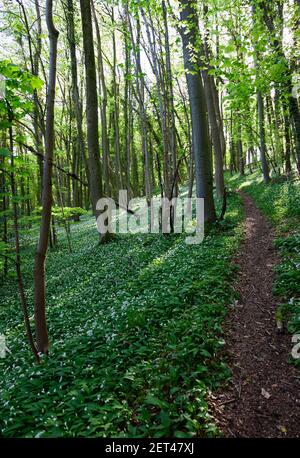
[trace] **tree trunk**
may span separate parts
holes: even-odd
[[[242,131],[241,126],[239,121],[238,123],[238,133],[237,144],[238,162],[238,166],[239,172],[241,176],[244,176],[245,172],[244,167],[244,155],[243,150],[242,135]]]
[[[113,56],[113,60],[112,73],[113,71],[112,80],[112,87],[113,109],[113,123],[114,143],[115,163],[115,167],[117,187],[118,191],[124,189],[123,184],[121,163],[120,152],[120,129],[119,124],[120,120],[119,111],[119,84],[117,80],[117,58],[116,37],[114,28],[115,26],[114,9],[112,9],[112,14],[111,18],[113,31],[112,29]]]
[[[76,130],[77,144],[75,149],[74,147],[73,164],[74,173],[78,175],[80,160],[81,159],[85,167],[88,183],[89,181],[89,177],[88,166],[86,156],[82,124],[82,104],[80,98],[78,86],[78,79],[77,64],[75,35],[74,18],[74,7],[73,0],[67,0],[67,7],[65,11],[67,26],[67,36],[69,45],[71,65],[72,87],[72,99],[75,111],[76,125]],[[74,187],[73,193],[74,193],[73,201],[75,207],[79,205],[79,199],[78,182]]]
[[[123,136],[125,140],[125,173],[126,187],[129,198],[132,194],[131,185],[131,175],[130,173],[132,160],[131,159],[131,150],[133,141],[132,137],[133,133],[131,128],[132,126],[132,102],[131,63],[131,50],[130,46],[129,15],[128,5],[126,4],[124,8],[125,17],[123,21],[124,37],[125,70],[125,74],[124,76],[125,80],[124,87],[124,125]]]
[[[257,95],[258,120],[259,122],[260,144],[261,161],[264,180],[267,184],[270,181],[269,170],[266,157],[266,151],[265,130],[264,107],[261,91],[258,90]]]
[[[260,140],[260,146],[261,160],[264,182],[268,183],[270,179],[268,165],[266,155],[266,146],[265,125],[264,106],[263,97],[260,89],[257,87],[257,103],[258,117]],[[256,71],[256,78],[258,79],[259,66],[258,62],[260,61],[260,57],[259,52],[255,44],[254,43],[255,51],[254,63]],[[254,2],[252,5],[252,12],[253,22],[254,28],[256,25],[256,6]]]
[[[37,362],[39,362],[39,357],[37,349],[35,345],[31,329],[29,317],[27,301],[26,300],[22,274],[21,267],[20,243],[19,236],[18,212],[17,201],[17,193],[14,172],[13,130],[12,128],[13,114],[10,106],[8,106],[8,116],[10,124],[9,131],[10,166],[11,168],[10,178],[13,212],[13,221],[15,240],[16,262],[16,271],[18,283],[18,287],[21,305],[23,313],[24,321],[29,344]]]
[[[141,60],[140,46],[141,30],[140,21],[137,16],[136,22],[136,26],[137,30],[136,35],[136,41],[135,43],[132,27],[131,21],[129,21],[129,26],[131,38],[133,44],[134,50],[134,54],[136,66],[136,82],[138,98],[139,110],[139,115],[141,131],[142,150],[143,154],[144,172],[144,184],[146,196],[147,203],[149,206],[152,194],[150,175],[150,164],[148,144],[148,139],[147,118],[145,104],[145,83],[143,73],[142,75]]]
[[[206,29],[202,47],[201,48],[202,76],[203,79],[206,102],[208,111],[208,115],[214,152],[215,178],[216,191],[217,197],[222,198],[224,195],[224,182],[223,159],[223,155],[225,155],[225,145],[223,129],[219,106],[218,95],[214,79],[209,73],[210,66],[209,64],[211,56],[208,40],[208,32]],[[208,12],[208,8],[206,4],[204,4],[204,12],[206,17]]]
[[[108,138],[107,117],[107,107],[108,101],[107,94],[107,90],[104,71],[104,66],[102,52],[102,44],[100,30],[95,8],[93,0],[92,2],[92,11],[95,24],[95,28],[97,41],[97,60],[98,68],[99,86],[99,90],[101,97],[100,111],[101,115],[101,136],[102,148],[103,168],[103,172],[104,190],[106,195],[110,195],[111,191],[110,187],[109,166],[109,142]]]
[[[37,90],[35,89],[33,94],[34,98],[33,120],[33,124],[35,137],[35,144],[37,151],[39,151],[43,154],[44,150],[43,145],[43,137],[42,133],[43,131],[42,126],[43,122]],[[36,42],[35,53],[33,57],[33,61],[34,75],[39,76],[39,63],[41,55],[42,45],[41,37],[42,33],[41,16],[39,2],[38,0],[35,0],[36,17],[37,29],[37,37]],[[38,201],[40,205],[41,201],[43,183],[42,181],[43,177],[43,161],[38,157],[39,175],[39,184]]]
[[[176,133],[175,114],[174,101],[173,80],[171,62],[171,58],[169,36],[168,20],[167,15],[167,10],[165,0],[162,0],[162,6],[164,26],[165,45],[166,63],[166,91],[168,92],[167,97],[168,113],[169,135],[170,150],[172,161],[172,178],[175,174],[177,169],[177,154]],[[177,197],[178,191],[178,186],[176,180],[174,191],[170,197]]]
[[[93,32],[90,0],[80,0],[82,23],[83,43],[85,59],[86,87],[86,104],[87,126],[88,149],[89,155],[88,163],[90,180],[90,195],[94,214],[96,218],[100,215],[96,208],[98,200],[103,197],[102,180],[100,158],[99,136],[98,129],[98,110],[97,87],[94,49],[93,40]],[[100,241],[103,242],[109,237],[108,231],[106,234],[100,234]]]
[[[42,207],[42,215],[39,238],[35,259],[34,274],[35,296],[35,320],[37,347],[39,353],[47,354],[49,346],[46,318],[45,301],[45,264],[49,235],[51,218],[52,198],[52,165],[54,145],[54,107],[55,95],[56,73],[57,49],[58,32],[55,28],[52,14],[53,0],[46,0],[46,19],[49,36],[50,48],[49,75],[47,98],[46,130],[45,141],[45,159],[43,178]]]
[[[211,77],[207,74],[206,70],[202,70],[204,85],[204,89],[208,111],[208,116],[211,130],[211,134],[213,145],[214,153],[215,175],[216,194],[218,198],[222,198],[224,195],[224,183],[223,160],[223,154],[220,139],[219,129],[216,115],[215,108],[213,101],[213,97],[211,85]]]
[[[198,17],[195,6],[187,0],[180,0],[182,10],[180,14],[182,25],[182,35],[184,63],[185,68],[189,95],[192,124],[193,147],[195,160],[196,194],[197,198],[204,198],[205,210],[205,222],[214,222],[216,219],[216,215],[213,197],[212,168],[212,164],[209,143],[209,139],[207,117],[207,110],[205,102],[203,86],[200,72],[199,51],[197,48],[199,41]]]

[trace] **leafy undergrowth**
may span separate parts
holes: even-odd
[[[283,178],[275,178],[268,185],[264,184],[260,171],[255,173],[241,177],[236,175],[228,179],[228,184],[235,188],[239,187],[240,189],[245,191],[252,197],[259,208],[275,226],[278,235],[286,235],[298,231],[300,226],[300,180],[288,181],[284,181]]]
[[[227,367],[217,356],[223,345],[221,325],[228,306],[234,299],[231,260],[238,246],[241,235],[240,222],[242,218],[240,198],[234,194],[230,198],[226,222],[214,228],[202,245],[193,246],[185,244],[183,235],[165,236],[137,234],[117,236],[110,244],[97,246],[93,219],[85,215],[82,222],[72,226],[72,242],[74,253],[68,255],[64,235],[60,233],[60,247],[49,253],[47,265],[47,305],[49,329],[52,343],[50,356],[37,366],[33,365],[26,341],[14,281],[7,284],[0,303],[0,332],[7,336],[7,345],[11,352],[0,363],[0,424],[2,437],[72,437],[76,436],[109,437],[214,436],[217,432],[207,411],[206,397],[209,390],[215,388],[230,375]],[[35,240],[28,236],[23,251],[26,291],[29,303],[33,304],[32,273],[32,259]]]
[[[287,324],[289,331],[293,334],[300,334],[300,181],[283,181],[277,178],[275,181],[267,185],[263,184],[260,174],[256,173],[243,178],[235,176],[228,180],[229,184],[239,188],[245,191],[252,197],[259,208],[265,214],[275,227],[277,237],[275,241],[275,245],[279,250],[281,258],[281,262],[276,268],[276,279],[274,285],[274,292],[284,300],[277,311],[277,317]],[[294,363],[300,367],[300,360],[295,358]]]

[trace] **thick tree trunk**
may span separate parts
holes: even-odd
[[[193,143],[195,162],[196,190],[197,198],[204,198],[205,212],[205,222],[212,222],[216,220],[216,215],[213,197],[212,166],[209,139],[207,117],[207,110],[205,102],[204,93],[200,70],[199,53],[199,49],[197,50],[199,39],[198,18],[195,6],[187,0],[180,0],[182,10],[180,14],[182,25],[182,36],[184,64],[187,74],[186,74],[189,95],[192,124],[192,129]]]
[[[97,217],[99,213],[96,208],[98,200],[103,197],[102,179],[100,159],[99,134],[98,131],[98,107],[97,88],[96,75],[95,60],[93,40],[93,32],[90,0],[80,0],[80,4],[82,21],[82,27],[85,61],[86,83],[86,104],[87,126],[88,149],[89,155],[88,163],[90,180],[90,195],[94,214]],[[100,234],[100,241],[104,242],[109,235],[108,231],[106,234]]]

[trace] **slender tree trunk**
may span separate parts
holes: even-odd
[[[82,105],[79,92],[78,85],[77,59],[76,54],[75,28],[74,25],[74,7],[73,0],[67,0],[67,7],[65,11],[67,27],[67,34],[70,52],[72,85],[72,99],[75,111],[77,144],[73,155],[74,173],[78,175],[80,160],[81,159],[85,167],[88,183],[89,181],[89,174],[86,156],[84,138],[82,124]],[[78,184],[76,184],[74,191],[74,206],[79,206],[79,194],[77,188]]]
[[[260,89],[257,87],[257,103],[258,117],[260,140],[260,148],[261,160],[263,175],[265,183],[268,183],[270,179],[268,165],[266,155],[266,146],[265,125],[264,106],[263,97]],[[254,45],[256,49],[255,50],[255,60],[256,76],[258,79],[259,66],[258,62],[260,61],[260,56],[258,51],[256,45]],[[252,5],[252,13],[254,28],[256,24],[256,7],[254,2]]]
[[[111,191],[110,187],[109,164],[109,142],[108,138],[107,115],[107,108],[108,102],[107,89],[104,71],[104,67],[102,51],[102,43],[99,25],[93,0],[92,1],[92,8],[93,16],[95,24],[95,28],[97,41],[97,62],[98,66],[99,86],[99,91],[101,91],[101,102],[100,106],[101,120],[102,156],[103,158],[103,172],[104,190],[107,195],[110,195]]]
[[[174,101],[173,78],[172,74],[171,59],[170,47],[169,34],[168,22],[167,11],[165,0],[162,0],[162,6],[164,26],[165,45],[166,63],[166,87],[167,95],[168,115],[169,133],[170,141],[169,139],[172,164],[172,175],[174,178],[177,168],[177,155],[176,132],[175,114]],[[178,192],[177,180],[172,194],[174,194],[170,197],[176,197]]]
[[[149,206],[152,194],[150,175],[150,163],[148,145],[148,139],[147,118],[145,106],[145,83],[144,78],[142,74],[140,46],[141,32],[140,20],[137,17],[136,22],[136,30],[137,28],[136,37],[136,41],[135,43],[132,27],[131,20],[129,23],[130,33],[132,42],[134,46],[134,53],[136,66],[136,81],[138,98],[139,110],[139,115],[141,131],[142,150],[143,154],[144,174],[144,183],[147,203]]]
[[[40,359],[35,345],[30,324],[28,309],[25,293],[23,281],[23,277],[21,267],[20,241],[19,236],[18,212],[17,199],[17,193],[15,180],[14,173],[14,155],[13,132],[12,126],[13,118],[12,108],[8,105],[8,116],[10,125],[9,130],[9,138],[10,160],[10,165],[11,169],[10,178],[13,212],[13,220],[15,240],[16,262],[16,271],[18,283],[19,296],[23,314],[26,332],[30,347],[35,358],[38,363]]]
[[[150,49],[151,53],[152,68],[155,76],[157,96],[158,97],[159,115],[159,119],[161,131],[163,150],[163,173],[164,193],[165,197],[170,198],[170,168],[169,145],[170,145],[168,133],[167,111],[166,90],[165,82],[163,78],[163,73],[161,64],[158,58],[157,42],[150,8],[148,5],[148,12],[149,22],[147,19],[144,9],[141,7],[141,13],[143,17]]]
[[[268,183],[270,180],[268,162],[267,164],[266,151],[265,128],[265,124],[264,107],[262,95],[260,91],[258,91],[257,94],[257,100],[258,116],[259,124],[260,142],[260,146],[261,160],[263,175],[265,183]]]
[[[132,133],[132,103],[131,98],[132,94],[131,71],[131,50],[130,46],[129,15],[128,5],[126,3],[124,10],[125,17],[123,21],[124,37],[125,68],[125,72],[124,79],[125,77],[124,92],[124,125],[123,136],[125,140],[125,173],[126,187],[129,197],[132,193],[131,188],[131,177],[130,173],[132,160],[131,159]]]
[[[223,160],[222,147],[221,145],[219,131],[213,98],[211,87],[211,82],[210,77],[205,70],[202,71],[204,84],[204,89],[208,111],[208,116],[211,129],[211,134],[214,150],[215,176],[216,191],[217,197],[222,198],[224,194],[224,183]]]
[[[237,172],[236,157],[236,147],[234,135],[233,124],[233,116],[232,111],[231,109],[230,120],[230,172],[232,176],[234,172]]]
[[[44,120],[42,119],[40,103],[38,96],[37,90],[35,89],[33,94],[34,98],[33,121],[33,125],[35,137],[35,145],[38,152],[44,153],[43,141],[43,137],[42,133],[44,129],[42,127]],[[36,40],[35,53],[33,57],[33,73],[35,76],[39,76],[39,64],[41,56],[42,43],[41,39],[42,33],[41,14],[40,9],[39,0],[35,0],[36,19],[37,27],[37,36]],[[39,184],[38,199],[39,205],[41,202],[43,183],[43,163],[42,159],[38,156],[39,176]]]
[[[6,195],[7,191],[6,180],[6,175],[3,171],[5,166],[5,157],[1,156],[0,159],[0,167],[2,171],[0,178],[1,185],[0,192],[2,196],[1,200],[1,204],[0,211],[2,215],[3,226],[2,233],[2,240],[6,246],[8,239],[8,233],[7,214],[6,214],[8,206],[8,200]],[[8,260],[5,256],[3,266],[3,276],[6,277],[8,272]],[[1,146],[5,147],[6,145],[5,134],[3,144],[1,141]]]
[[[269,133],[271,141],[273,153],[273,160],[275,165],[276,171],[277,173],[277,169],[278,165],[277,163],[280,158],[281,150],[281,141],[279,132],[277,128],[276,127],[276,121],[274,113],[273,105],[273,101],[272,100],[271,95],[267,95],[266,98],[266,104],[267,116],[269,127]]]
[[[224,180],[223,161],[223,157],[225,150],[224,134],[220,133],[220,130],[223,130],[223,126],[221,120],[217,90],[215,84],[214,78],[208,73],[209,65],[211,54],[208,41],[208,31],[206,30],[201,50],[202,74],[208,114],[214,153],[215,177],[216,191],[217,197],[222,198],[224,195]],[[206,4],[204,4],[204,12],[206,16],[208,12],[208,8]]]
[[[49,343],[46,319],[45,296],[45,264],[48,245],[51,217],[52,199],[52,165],[54,146],[54,108],[55,96],[56,74],[57,48],[57,42],[59,34],[54,25],[52,12],[53,4],[53,0],[46,0],[46,19],[49,36],[50,48],[49,75],[47,98],[46,130],[45,141],[45,158],[43,180],[42,207],[42,216],[39,239],[35,259],[34,273],[35,295],[35,320],[37,348],[40,353],[48,354]]]
[[[115,162],[115,166],[117,182],[117,186],[118,190],[124,189],[122,175],[122,171],[120,153],[120,129],[119,124],[120,120],[119,111],[119,84],[117,80],[117,58],[116,39],[115,32],[114,28],[112,33],[113,51],[113,65],[112,72],[113,70],[112,87],[113,109],[113,120],[114,144]],[[114,11],[113,9],[112,16],[112,27],[115,27]]]
[[[245,165],[243,148],[242,135],[242,129],[240,121],[240,113],[238,113],[237,130],[237,155],[238,169],[241,176],[244,176],[245,172]]]
[[[290,127],[290,120],[288,114],[286,110],[286,107],[284,107],[284,125],[285,145],[285,171],[288,176],[290,175],[292,170],[291,161],[291,148]]]

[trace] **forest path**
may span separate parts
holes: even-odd
[[[241,192],[245,208],[245,239],[236,261],[240,268],[240,274],[236,288],[241,296],[230,315],[225,328],[226,336],[226,351],[229,356],[229,362],[232,372],[232,379],[226,390],[215,394],[210,401],[210,407],[218,427],[226,437],[300,437],[299,427],[300,423],[300,372],[288,362],[292,347],[291,336],[287,334],[278,334],[275,319],[275,313],[278,300],[272,295],[272,285],[274,278],[273,268],[280,261],[273,246],[274,234],[272,229],[249,196]]]

